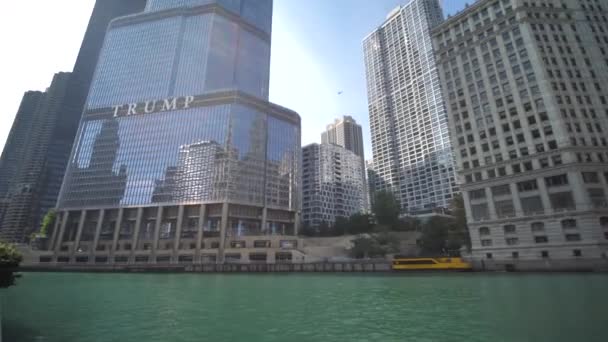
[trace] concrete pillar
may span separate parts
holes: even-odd
[[[262,217],[262,231],[265,231],[267,228],[267,208],[265,207],[263,208]]]
[[[118,214],[117,220],[115,224],[115,228],[114,232],[112,245],[110,251],[110,261],[113,262],[113,257],[115,254],[119,237],[122,221],[124,212],[124,208],[120,208]]]
[[[524,211],[522,207],[521,202],[516,183],[510,183],[511,199],[512,197],[515,212],[517,216],[523,215]]]
[[[178,257],[179,245],[181,238],[181,234],[183,221],[184,211],[184,207],[185,206],[181,205],[178,208],[178,214],[176,226],[177,226],[176,229],[172,254],[172,258],[170,259],[174,262],[172,263],[177,263],[178,261]]]
[[[222,210],[222,216],[220,224],[220,243],[218,251],[217,259],[217,263],[224,264],[224,253],[226,237],[227,228],[228,224],[229,204],[227,203],[223,203]]]
[[[294,236],[298,236],[299,229],[301,222],[301,213],[297,212],[295,212],[294,215],[295,215],[294,230]]]
[[[152,251],[151,255],[153,260],[150,262],[155,263],[156,263],[156,253],[159,237],[159,235],[161,223],[163,216],[164,207],[160,205],[157,209],[157,214],[156,218],[155,229],[153,238]]]
[[[572,190],[573,200],[575,204],[577,210],[592,210],[594,209],[587,192],[587,188],[584,183],[581,174],[578,170],[574,172],[568,172],[568,181]]]
[[[76,251],[79,247],[81,237],[86,217],[86,210],[82,210],[81,212],[80,219],[78,225],[77,234],[75,238],[74,245],[74,247],[71,253],[71,257],[73,257],[76,253]]]
[[[53,232],[49,243],[48,250],[53,251],[56,243],[56,240],[60,227],[61,217],[61,213],[56,213],[54,225],[53,230]]]
[[[199,217],[198,228],[196,245],[195,258],[195,262],[199,264],[202,260],[201,259],[201,251],[205,224],[206,224],[206,206],[207,205],[203,204],[200,206]]]
[[[486,187],[485,189],[486,199],[488,207],[489,218],[492,219],[498,219],[498,215],[494,204],[494,199],[492,193],[491,194],[491,189]]]
[[[134,254],[137,247],[139,237],[139,233],[144,210],[141,206],[137,209],[137,213],[135,227],[131,245],[132,246],[129,259],[131,263],[134,262]]]
[[[69,217],[69,211],[65,211],[63,214],[60,230],[55,245],[55,253],[57,254],[60,250],[61,245],[63,236]]]
[[[553,209],[551,203],[547,189],[544,179],[540,178],[542,179],[537,179],[538,188],[542,203],[544,208],[545,214],[552,213],[553,213]]]
[[[94,237],[94,239],[91,252],[91,256],[95,256],[97,247],[99,240],[99,238],[103,223],[103,221],[105,218],[105,209],[101,209],[99,212],[99,216]]]

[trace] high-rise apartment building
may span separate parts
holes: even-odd
[[[303,181],[302,220],[303,224],[313,227],[317,227],[323,224],[332,225],[338,217],[347,218],[355,214],[366,211],[367,195],[362,158],[344,147],[333,144],[311,144],[302,148],[303,164],[302,177]]]
[[[608,30],[608,5],[604,1],[584,0],[525,1],[521,0],[481,0],[449,19],[433,31],[444,95],[447,103],[452,141],[456,151],[459,181],[465,202],[474,257],[507,264],[567,267],[583,259],[605,258],[608,251],[608,210],[606,196],[608,189]]]
[[[8,194],[12,179],[19,173],[20,166],[24,161],[22,157],[28,142],[28,135],[32,128],[36,116],[35,114],[39,107],[40,103],[44,96],[43,92],[35,91],[27,91],[24,95],[5,144],[0,160],[0,200],[4,200]],[[2,215],[0,210],[0,223]]]
[[[96,3],[71,76],[64,73],[58,75],[47,93],[28,92],[16,117],[0,163],[0,238],[14,242],[22,242],[30,232],[37,230],[44,214],[55,206],[57,198],[75,136],[108,24],[113,18],[143,11],[146,0],[101,0]],[[46,104],[40,108],[34,118],[33,102]],[[8,216],[5,221],[2,216]]]
[[[42,209],[40,204],[48,178],[47,169],[47,159],[50,141],[58,119],[61,114],[60,107],[65,96],[70,73],[58,73],[54,77],[50,87],[44,93],[32,92],[26,93],[24,100],[16,117],[3,153],[0,170],[6,178],[0,179],[4,191],[4,212],[2,216],[0,235],[0,240],[17,243],[22,242],[27,234],[37,229]]]
[[[401,204],[403,214],[414,215],[430,214],[448,207],[456,189],[452,154],[448,131],[446,112],[440,87],[431,38],[431,29],[442,22],[442,12],[438,0],[412,0],[406,5],[399,7],[390,13],[386,21],[377,29],[365,38],[363,44],[365,59],[374,166],[377,176],[376,191],[386,190],[393,192]]]
[[[344,116],[341,118],[335,119],[332,124],[327,125],[326,130],[321,135],[322,144],[333,144],[339,146],[351,151],[356,155],[360,157],[361,162],[362,178],[366,180],[365,167],[365,162],[362,129],[355,119],[350,116]],[[365,211],[369,210],[369,201],[366,196],[365,201]],[[364,191],[368,193],[367,186],[367,182],[364,182]]]
[[[376,188],[375,188],[377,181],[377,176],[373,162],[373,160],[366,160],[365,163],[366,174],[367,178],[368,196],[368,201],[370,208],[373,208],[375,198]]]
[[[334,144],[345,148],[353,152],[364,160],[364,152],[362,130],[361,126],[350,116],[342,116],[344,117],[336,119],[332,124],[327,125],[326,131],[322,133],[322,144]]]
[[[239,1],[215,0],[149,0],[143,13],[115,19],[110,25],[91,86],[58,201],[58,218],[51,240],[56,262],[65,263],[174,263],[291,260],[292,253],[286,246],[295,247],[299,220],[301,169],[300,121],[299,114],[268,102],[272,12],[272,0]]]

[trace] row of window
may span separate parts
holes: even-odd
[[[572,251],[572,256],[577,257],[581,257],[583,252],[579,249],[575,249],[573,250]],[[549,251],[540,251],[540,256],[545,259],[549,258]],[[520,254],[516,251],[512,252],[511,257],[514,259],[519,259]],[[486,253],[486,258],[489,259],[493,259],[493,253]]]

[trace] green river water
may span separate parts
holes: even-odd
[[[409,274],[405,275],[347,274],[218,274],[107,274],[25,273],[12,288],[1,290],[3,342],[42,341],[70,342],[75,341],[281,341],[537,341],[608,341],[608,275],[586,274]]]

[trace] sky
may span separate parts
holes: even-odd
[[[352,115],[363,127],[366,159],[371,159],[371,149],[362,44],[363,38],[383,23],[389,11],[401,4],[405,4],[409,0],[274,0],[270,96],[270,101],[298,112],[302,118],[302,145],[320,142],[320,136],[326,125],[342,115]],[[30,90],[45,90],[49,85],[55,72],[72,70],[95,0],[20,0],[16,1],[0,1],[0,13],[6,13],[0,23],[0,43],[3,48],[0,61],[0,92],[3,104],[0,116],[0,146],[3,148],[24,92]],[[464,8],[465,0],[443,0],[445,14],[452,14]]]

